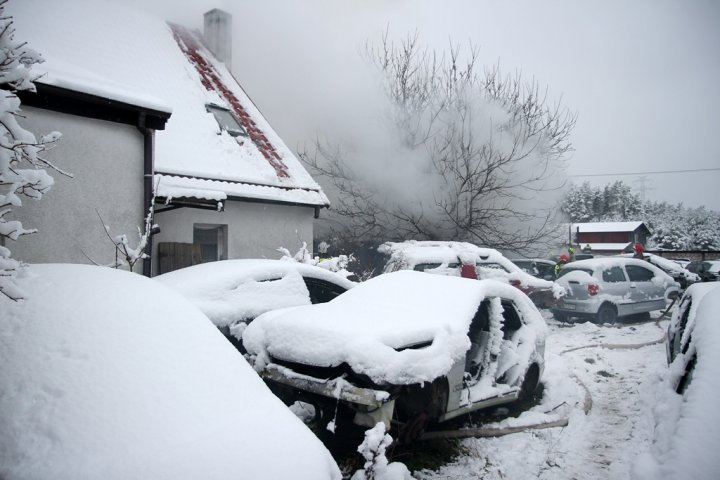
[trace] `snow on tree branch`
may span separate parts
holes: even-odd
[[[15,31],[12,18],[4,15],[6,0],[0,2],[0,240],[5,244],[5,239],[16,241],[20,236],[35,233],[37,229],[24,227],[20,221],[9,219],[13,207],[22,207],[22,196],[38,200],[52,187],[54,180],[45,170],[54,170],[63,175],[72,176],[54,165],[41,154],[53,147],[62,134],[58,132],[52,132],[37,139],[34,134],[24,129],[17,120],[21,117],[20,101],[16,94],[17,90],[26,90],[35,91],[34,80],[31,71],[32,66],[43,61],[42,57],[25,43],[16,41],[14,37]],[[11,256],[11,250],[3,245],[0,249],[0,292],[14,300],[20,300],[24,295],[13,280],[23,265]]]

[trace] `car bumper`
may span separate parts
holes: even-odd
[[[305,396],[320,397],[346,403],[355,411],[354,424],[371,428],[379,422],[384,422],[387,430],[389,430],[394,411],[395,400],[388,391],[379,389],[367,388],[355,386],[342,377],[331,379],[322,379],[296,373],[290,369],[270,363],[261,373],[262,378],[267,382],[273,382],[303,392]]]
[[[555,304],[552,310],[568,314],[569,315],[593,315],[597,314],[600,304],[598,301],[578,300],[563,298]]]

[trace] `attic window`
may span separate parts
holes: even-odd
[[[241,136],[248,136],[246,131],[229,109],[213,104],[207,104],[206,107],[207,111],[213,114],[221,129],[225,131],[230,135],[234,137]]]

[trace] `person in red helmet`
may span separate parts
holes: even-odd
[[[634,246],[634,250],[635,254],[634,253],[634,258],[644,259],[644,246],[640,243],[636,243]]]
[[[556,279],[563,265],[567,264],[570,260],[570,256],[564,254],[559,257],[559,262],[556,264],[554,268],[555,272]]]

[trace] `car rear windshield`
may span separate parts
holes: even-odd
[[[558,278],[560,278],[572,271],[582,271],[592,276],[593,272],[592,270],[587,268],[571,267],[566,267],[568,268],[563,268],[560,272],[558,276]]]

